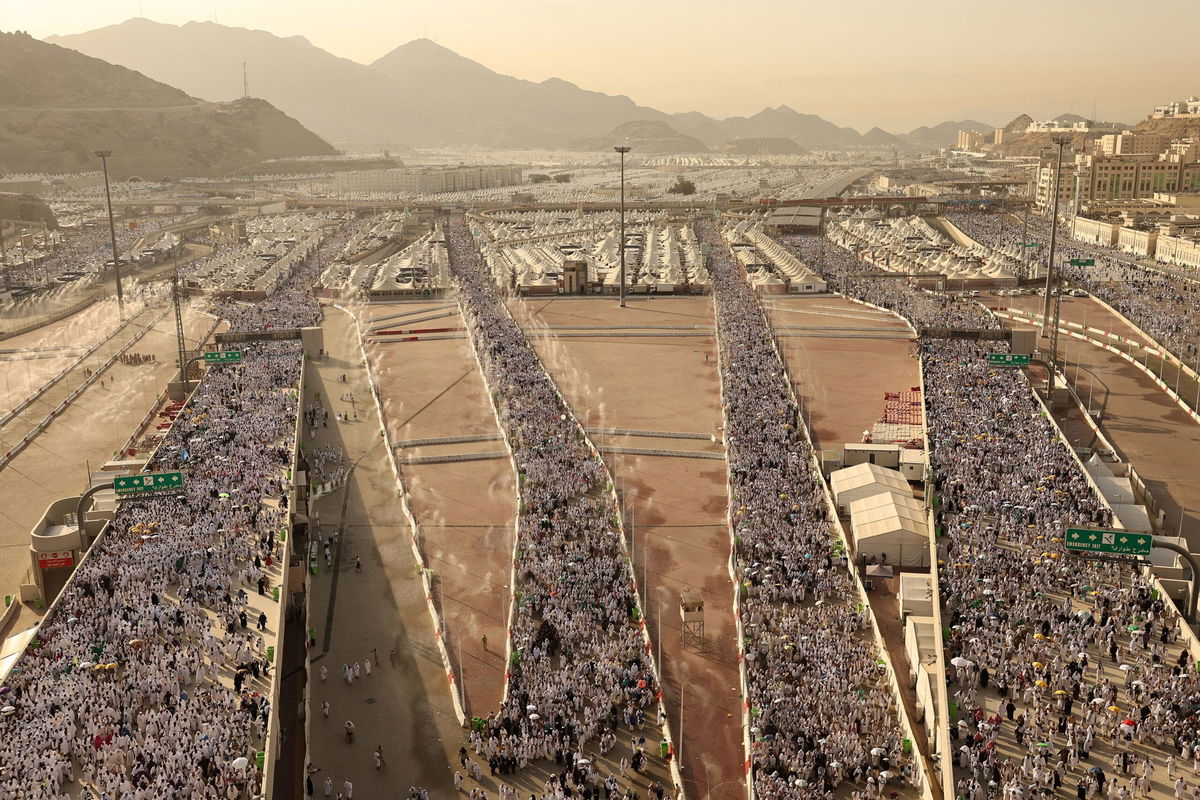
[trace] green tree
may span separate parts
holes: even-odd
[[[682,178],[677,179],[675,184],[668,189],[668,193],[686,195],[693,195],[696,191],[695,185],[692,181]]]

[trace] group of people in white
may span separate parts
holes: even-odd
[[[546,758],[562,768],[546,784],[543,797],[561,797],[565,792],[604,789],[604,777],[581,752],[611,738],[624,719],[656,703],[658,688],[639,625],[638,601],[632,589],[632,576],[623,556],[615,504],[609,495],[610,477],[516,322],[510,315],[477,254],[472,236],[462,216],[451,216],[443,223],[460,303],[519,472],[520,514],[517,532],[515,607],[510,635],[507,683],[501,708],[477,725],[470,743],[488,762],[492,774],[503,774]]]
[[[148,465],[149,472],[183,470],[185,488],[171,494],[123,500],[105,535],[95,543],[0,690],[0,799],[84,797],[93,800],[229,800],[253,796],[263,776],[257,762],[273,711],[268,696],[274,669],[267,647],[279,616],[270,569],[285,555],[279,534],[286,526],[302,357],[299,341],[243,343],[243,364],[209,371]],[[301,287],[315,277],[319,259],[311,255],[279,294],[257,307],[226,303],[216,307],[237,331],[316,324],[320,307]]]
[[[878,655],[868,629],[871,621],[858,602],[844,556],[835,543],[823,490],[814,473],[811,447],[760,302],[713,222],[701,220],[696,227],[701,241],[708,242],[721,349],[720,356],[736,567],[739,575],[739,611],[745,642],[745,670],[749,692],[753,780],[759,798],[824,797],[845,781],[870,798],[912,779],[911,757],[905,754],[893,695],[877,664]]]
[[[1081,468],[1038,405],[1021,371],[988,366],[986,355],[1004,344],[954,338],[922,340],[921,351],[937,525],[945,534],[938,552],[950,695],[957,711],[950,720],[959,798],[1019,800],[1070,791],[1079,799],[1125,800],[1172,787],[1179,800],[1200,795],[1200,714],[1200,680],[1186,648],[1180,646],[1181,622],[1146,576],[1125,565],[1068,557],[1061,543],[1067,527],[1103,528],[1113,523],[1111,512],[1091,489]],[[825,245],[822,264],[831,286],[852,296],[895,309],[918,327],[997,328],[997,322],[982,305],[926,292],[901,283],[849,277],[873,268],[847,251]],[[819,239],[797,237],[787,241],[802,257],[815,260],[823,254]]]
[[[1200,283],[1175,276],[1167,266],[1160,271],[1140,267],[1127,260],[1078,246],[1061,230],[1056,245],[1056,270],[1064,279],[1106,302],[1175,354],[1189,361],[1197,355],[1195,341],[1200,338],[1200,329],[1195,321],[1200,311]],[[999,214],[976,214],[951,214],[950,219],[969,236],[994,250],[1014,254],[1019,253],[1021,239],[1025,236],[1041,246],[1029,249],[1035,254],[1030,261],[1043,267],[1048,257],[1049,228],[1043,223],[1031,221],[1028,232],[1023,232],[1023,227]],[[1089,260],[1096,262],[1091,266],[1072,266],[1070,260]]]

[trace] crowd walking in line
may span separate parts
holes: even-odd
[[[753,784],[758,798],[824,797],[846,781],[870,798],[914,781],[912,757],[904,753],[895,699],[877,661],[879,656],[869,632],[870,613],[858,602],[844,552],[836,545],[823,488],[814,472],[811,445],[762,307],[743,270],[733,258],[715,222],[697,223],[699,239],[707,243],[718,325],[735,560],[739,579],[739,613],[745,638],[745,668],[751,714]]]
[[[275,616],[270,570],[286,553],[277,532],[286,528],[302,354],[298,340],[244,343],[242,365],[208,372],[147,466],[151,472],[185,470],[185,488],[170,494],[123,500],[105,534],[93,545],[0,690],[0,799],[68,797],[111,800],[249,798],[261,789],[262,770],[258,762],[273,711],[269,698],[274,669],[267,647]],[[320,266],[320,250],[300,262],[278,294],[255,306],[223,301],[214,308],[236,331],[316,324],[321,310],[307,288]]]
[[[443,224],[460,305],[518,469],[520,512],[517,531],[515,605],[508,649],[507,683],[501,708],[476,724],[468,744],[495,774],[517,770],[536,760],[549,760],[557,766],[541,797],[554,798],[581,791],[600,797],[619,797],[616,780],[602,774],[585,755],[587,748],[605,749],[624,722],[656,704],[659,689],[639,624],[641,614],[622,547],[609,474],[509,311],[484,267],[462,215],[448,216]],[[646,760],[645,741],[634,740],[634,752],[639,760]]]
[[[1093,490],[1079,464],[1037,402],[1022,371],[989,366],[986,355],[1004,343],[930,338],[920,342],[937,527],[946,533],[939,543],[939,588],[946,631],[945,657],[956,713],[950,723],[958,798],[1019,800],[1054,795],[1113,800],[1145,796],[1155,782],[1181,800],[1196,794],[1200,769],[1200,677],[1181,638],[1182,622],[1146,574],[1126,565],[1071,557],[1061,545],[1067,527],[1102,528],[1113,524],[1112,513]],[[831,287],[856,298],[896,310],[917,327],[953,327],[968,330],[997,328],[996,319],[981,304],[935,294],[895,281],[874,281],[855,276],[876,269],[852,253],[809,236],[784,240],[803,259],[823,272]]]
[[[1200,313],[1200,284],[1195,280],[1178,277],[1164,264],[1160,271],[1139,266],[1123,258],[1105,254],[1098,248],[1082,248],[1061,231],[1056,244],[1056,271],[1073,286],[1080,287],[1118,311],[1177,356],[1189,361],[1197,358],[1200,333],[1196,318]],[[1033,222],[1027,232],[1001,214],[960,214],[949,215],[949,219],[971,238],[1018,263],[1019,259],[1027,257],[1020,239],[1030,238],[1042,246],[1027,249],[1036,253],[1031,262],[1043,271],[1048,257],[1049,228],[1043,222]],[[1071,260],[1096,262],[1090,266],[1073,265]]]

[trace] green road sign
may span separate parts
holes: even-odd
[[[1073,552],[1119,555],[1149,556],[1154,538],[1151,534],[1098,529],[1067,528],[1064,545],[1068,551]]]
[[[1025,243],[1020,243],[1020,246],[1025,247],[1038,247],[1040,243],[1034,242],[1027,242]]]
[[[1094,266],[1096,261],[1092,258],[1082,259],[1084,258],[1078,258],[1076,259],[1070,259],[1068,263],[1072,266],[1078,266],[1082,267],[1087,266]]]
[[[126,495],[146,493],[152,493],[181,490],[184,486],[184,475],[180,472],[166,472],[162,473],[149,473],[114,478],[114,491],[118,495]]]
[[[242,351],[214,351],[203,353],[205,363],[210,365],[215,364],[241,363],[242,359]]]
[[[989,366],[1010,366],[1014,367],[1027,366],[1030,364],[1030,355],[1026,354],[998,353],[992,353],[987,356]]]

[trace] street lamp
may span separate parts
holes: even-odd
[[[107,165],[107,158],[112,156],[112,150],[96,150],[94,155],[102,161],[102,168],[104,177],[111,242],[119,316],[121,321],[125,320],[119,262],[119,256],[115,234],[115,225],[113,215]]]
[[[620,290],[620,307],[626,307],[625,293],[626,289],[625,227],[625,154],[631,151],[631,147],[627,145],[615,146],[614,150],[620,154]]]
[[[0,220],[0,263],[2,263],[5,276],[5,287],[7,291],[11,292],[13,288],[13,283],[11,269],[8,259],[4,243],[3,228],[3,220]]]
[[[1057,367],[1058,319],[1061,298],[1052,297],[1056,280],[1055,267],[1055,257],[1063,149],[1070,141],[1069,136],[1057,135],[1050,140],[1058,147],[1056,162],[1050,236],[1043,315],[1042,335],[1049,337],[1051,341],[1050,358],[1047,387],[1047,401],[1052,404],[1055,381],[1055,371]],[[1051,306],[1054,302],[1054,319],[1051,318]]]

